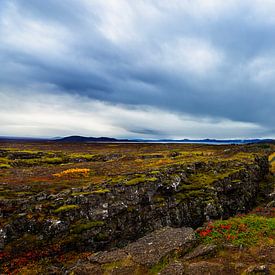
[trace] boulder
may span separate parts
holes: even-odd
[[[191,228],[174,228],[166,227],[149,234],[133,243],[129,244],[124,250],[132,257],[133,261],[144,266],[149,267],[153,266],[165,257],[169,257],[175,253],[184,253],[196,243],[194,230]]]

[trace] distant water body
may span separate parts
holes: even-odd
[[[144,143],[153,144],[197,144],[216,145],[228,145],[237,144],[235,145],[254,143],[252,142],[246,141],[248,142],[242,141],[221,141],[223,142],[216,141],[210,142],[212,141],[136,141],[132,140],[134,141],[121,141],[103,142],[97,142],[100,143],[127,143],[140,144]]]

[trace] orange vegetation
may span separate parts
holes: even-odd
[[[58,177],[88,177],[89,175],[90,169],[86,168],[72,168],[62,171],[63,172],[53,174],[53,176]]]

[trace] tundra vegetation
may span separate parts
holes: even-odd
[[[227,213],[213,214],[219,220],[209,220],[204,224],[200,217],[190,215],[190,219],[198,219],[193,223],[183,220],[178,224],[172,221],[162,222],[166,225],[193,226],[198,243],[219,246],[218,257],[225,261],[232,255],[237,255],[238,251],[228,252],[224,245],[230,245],[252,251],[257,255],[260,246],[268,249],[274,245],[274,208],[252,208],[265,203],[266,195],[274,186],[275,161],[274,144],[232,145],[169,144],[85,143],[33,142],[17,142],[11,143],[1,142],[0,150],[0,273],[9,274],[46,274],[52,272],[59,274],[71,268],[79,259],[85,259],[95,253],[100,248],[107,248],[126,245],[134,237],[129,233],[125,242],[115,243],[115,234],[121,226],[118,219],[110,225],[107,215],[110,205],[114,205],[113,211],[122,211],[127,219],[139,217],[137,205],[133,203],[124,209],[123,202],[114,200],[126,192],[125,201],[130,200],[137,192],[140,198],[144,192],[149,192],[150,203],[156,212],[163,216],[172,203],[178,211],[195,202],[203,209],[220,206],[217,201],[216,190],[224,189],[219,197],[228,196],[233,200],[228,194],[254,178],[261,174],[255,159],[268,157],[270,168],[270,175],[265,175],[252,191],[244,195],[242,205],[248,205],[244,209],[225,206]],[[147,270],[142,269],[142,274],[158,273],[168,265],[169,261],[163,260]],[[105,274],[111,274],[116,265],[106,265]],[[178,215],[171,211],[170,215],[178,220]],[[140,237],[152,229],[148,229],[135,237]],[[147,201],[142,199],[137,203],[146,205]],[[108,232],[111,227],[113,231],[113,238]],[[101,246],[93,246],[97,241]],[[233,213],[238,216],[229,218]],[[249,262],[252,257],[248,256]]]

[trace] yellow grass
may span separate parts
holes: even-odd
[[[53,176],[58,177],[67,177],[74,176],[72,177],[76,176],[87,177],[89,175],[90,169],[86,168],[70,168],[72,169],[68,169],[63,171],[62,172],[53,174]]]

